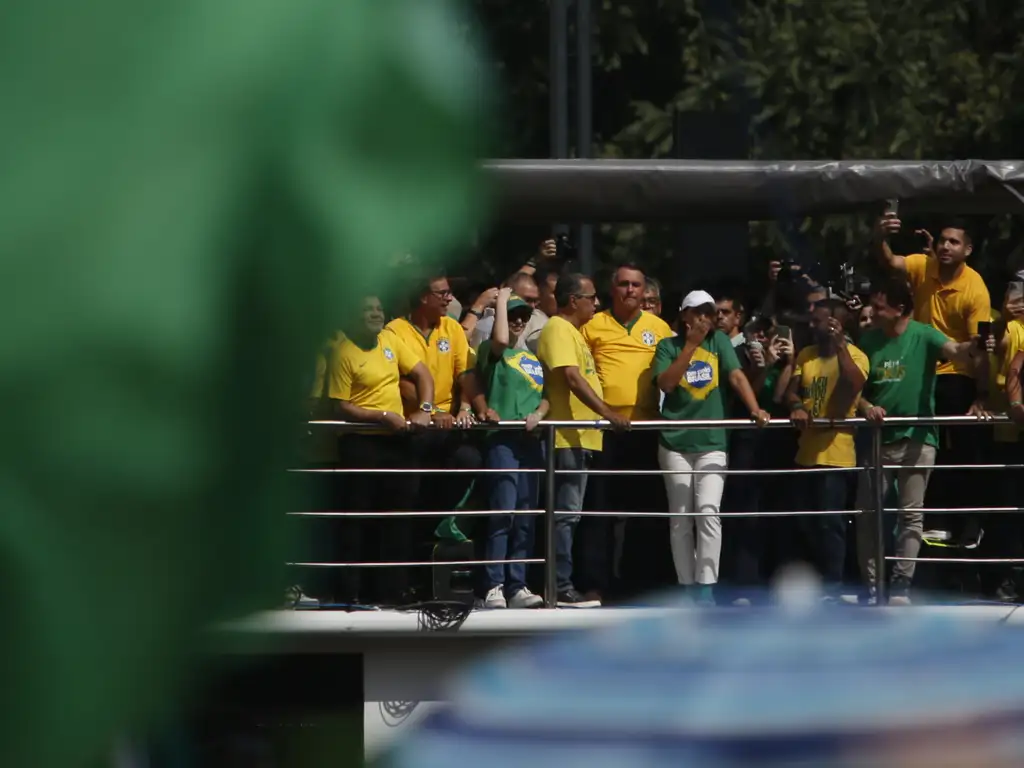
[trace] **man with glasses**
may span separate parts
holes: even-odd
[[[411,382],[403,379],[401,385],[406,418],[420,412],[429,414],[433,428],[413,436],[412,441],[420,467],[436,469],[476,470],[482,466],[482,457],[478,442],[467,430],[474,422],[471,402],[476,389],[469,365],[469,343],[463,328],[447,313],[453,297],[447,277],[435,276],[423,283],[423,288],[412,300],[409,315],[392,320],[384,331],[395,334],[426,366],[434,381],[434,402],[419,402]],[[472,473],[458,473],[433,475],[430,482],[421,484],[419,504],[424,511],[453,511],[467,495],[473,478]],[[455,539],[464,540],[465,536],[454,526],[447,532]],[[423,534],[427,533],[427,524],[437,524],[425,518]]]
[[[539,338],[538,356],[545,369],[545,381],[550,407],[548,418],[557,421],[594,421],[605,418],[618,428],[627,428],[630,420],[603,400],[603,391],[591,351],[580,330],[594,315],[599,303],[593,281],[582,274],[572,273],[559,277],[554,291],[559,312],[547,322]],[[556,531],[555,535],[558,605],[568,607],[597,607],[601,601],[587,599],[575,589],[572,579],[572,549],[575,529],[579,521],[588,475],[556,475]],[[602,450],[602,434],[599,429],[557,429],[554,449],[556,467],[561,470],[589,470],[594,453]]]
[[[634,264],[623,264],[613,271],[611,283],[611,308],[597,313],[582,327],[581,333],[593,356],[606,401],[624,419],[652,421],[659,419],[659,399],[651,373],[656,347],[660,341],[673,335],[671,329],[661,318],[642,309],[641,304],[647,281],[643,271]],[[620,567],[624,545],[626,520],[594,515],[581,522],[579,537],[579,587],[592,599],[603,599],[612,585],[613,576],[621,578]],[[664,509],[663,498],[649,491],[660,485],[635,476],[598,476],[593,483],[589,509],[600,511],[660,511]],[[655,431],[639,431],[607,435],[595,466],[602,470],[653,470],[657,468],[657,439]],[[650,562],[652,553],[648,548],[643,557]],[[633,531],[637,530],[638,519],[629,525]]]
[[[646,283],[641,301],[641,309],[656,316],[660,317],[662,313],[662,300],[661,295],[662,289],[660,281],[655,278],[650,276],[646,276]]]

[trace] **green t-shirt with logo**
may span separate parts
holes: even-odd
[[[519,349],[506,348],[499,358],[492,354],[490,341],[484,341],[479,348],[476,369],[489,407],[499,414],[502,420],[523,420],[540,406],[543,395],[544,376],[542,364],[532,352]]]
[[[728,385],[727,378],[731,372],[740,368],[738,357],[728,337],[722,331],[713,331],[695,351],[684,375],[678,385],[665,396],[661,411],[664,418],[672,420],[723,420],[726,414]],[[661,432],[661,442],[666,448],[683,453],[692,453],[725,450],[727,444],[726,429],[688,429],[665,431]],[[675,361],[685,346],[685,337],[677,336],[662,340],[657,346],[653,368],[655,380]]]
[[[863,395],[870,404],[884,408],[889,417],[932,417],[935,413],[934,393],[937,361],[942,357],[942,349],[950,340],[934,327],[911,320],[903,334],[891,338],[878,328],[863,333],[859,346],[871,362]],[[936,427],[900,425],[884,428],[882,440],[887,444],[905,439],[938,446],[938,432]]]

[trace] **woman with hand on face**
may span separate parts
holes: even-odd
[[[714,473],[727,467],[725,428],[663,430],[659,448],[659,462],[662,470],[682,473],[711,472],[707,474],[666,474],[665,478],[670,514],[670,542],[678,580],[700,604],[714,604],[713,585],[717,582],[722,540],[719,513],[725,475]],[[771,417],[759,404],[728,337],[715,329],[716,309],[714,298],[705,291],[693,291],[685,297],[680,308],[679,335],[659,342],[653,369],[656,385],[666,396],[661,410],[664,418],[672,420],[723,420],[726,413],[725,379],[759,427],[766,425]]]
[[[526,421],[526,431],[500,429],[489,436],[485,454],[487,468],[508,471],[488,475],[490,509],[509,511],[489,518],[484,558],[490,561],[521,560],[531,557],[534,547],[535,517],[530,514],[512,514],[516,511],[537,509],[539,502],[539,475],[518,470],[543,468],[543,445],[534,432],[537,425],[547,414],[549,405],[544,396],[544,371],[539,359],[530,351],[515,348],[532,314],[532,307],[506,287],[497,293],[492,337],[479,346],[475,375],[479,383],[479,393],[472,399],[476,419],[483,422]],[[526,564],[493,562],[485,567],[482,608],[534,608],[543,605],[543,599],[526,587]]]

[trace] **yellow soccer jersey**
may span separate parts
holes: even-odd
[[[448,413],[452,407],[454,386],[460,376],[469,369],[469,344],[465,332],[459,323],[450,317],[442,317],[438,326],[425,335],[405,318],[397,318],[387,325],[386,330],[395,333],[428,369],[434,379],[434,400],[435,410]],[[416,404],[406,407],[406,416],[417,410]]]
[[[408,374],[419,361],[410,349],[394,334],[381,332],[373,349],[364,349],[347,339],[342,343],[329,368],[327,387],[329,398],[346,401],[369,410],[402,413],[403,409],[399,386],[400,376]]]
[[[623,326],[609,310],[598,313],[580,331],[591,351],[603,389],[605,402],[630,419],[647,420],[657,419],[659,412],[659,397],[651,375],[655,352],[660,341],[673,335],[669,325],[655,315],[643,311],[630,326]]]

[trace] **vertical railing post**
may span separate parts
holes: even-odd
[[[546,426],[546,433],[547,450],[546,455],[545,489],[545,513],[544,517],[546,536],[544,571],[545,575],[544,586],[544,596],[546,607],[553,608],[557,606],[557,582],[556,559],[557,555],[556,536],[556,470],[555,451],[556,431],[554,426]]]
[[[885,549],[886,536],[885,527],[884,468],[882,456],[882,426],[877,424],[871,426],[872,434],[871,468],[872,478],[872,498],[874,508],[871,513],[875,516],[876,524],[875,559],[876,563],[874,585],[877,605],[885,605],[886,570]],[[868,513],[865,509],[862,514]]]

